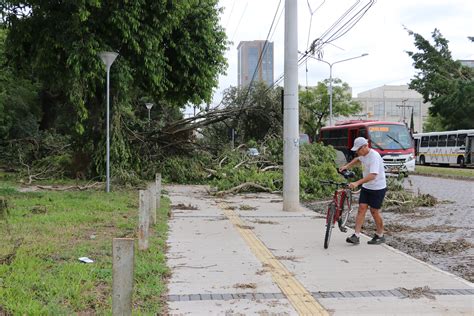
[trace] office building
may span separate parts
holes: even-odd
[[[432,103],[424,103],[422,95],[415,91],[408,88],[408,85],[386,85],[357,94],[359,95],[353,100],[361,102],[362,108],[361,113],[350,118],[351,119],[363,119],[380,120],[394,122],[404,122],[410,127],[411,114],[413,110],[414,128],[414,132],[422,132],[424,122],[428,116],[428,110]],[[349,118],[336,118],[339,120],[346,120]]]
[[[263,81],[269,86],[273,85],[274,77],[274,70],[273,65],[274,53],[273,44],[274,43],[262,40],[257,40],[253,41],[244,41],[240,42],[237,48],[238,52],[238,87],[248,86],[253,79],[254,82]],[[259,58],[262,61],[259,63]]]

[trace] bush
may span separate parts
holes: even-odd
[[[208,167],[211,159],[210,155],[206,153],[201,152],[196,154],[197,155],[192,157],[180,156],[175,156],[165,159],[162,163],[160,168],[164,181],[169,182],[183,184],[206,184],[208,181],[208,174],[205,169]]]
[[[335,163],[336,154],[332,147],[327,147],[320,143],[314,143],[301,146],[300,153],[300,197],[304,200],[319,198],[331,195],[334,191],[334,187],[326,185],[320,183],[321,180],[328,180],[341,181],[342,177],[337,174],[337,167]]]
[[[215,170],[210,184],[219,191],[227,190],[246,182],[251,182],[265,187],[273,191],[283,191],[283,174],[282,170],[283,156],[283,143],[281,139],[276,137],[269,137],[260,145],[259,149],[260,155],[253,157],[246,155],[245,151],[233,150],[226,150],[221,153],[217,160],[219,162],[210,168]],[[319,143],[304,145],[300,147],[300,195],[303,200],[313,199],[331,195],[335,188],[325,185],[321,185],[320,180],[336,180],[341,181],[342,178],[338,174],[334,160],[336,155],[334,150]]]

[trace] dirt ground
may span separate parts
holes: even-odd
[[[446,179],[411,175],[405,181],[404,185],[406,189],[415,192],[427,193],[436,197],[441,202],[433,207],[421,207],[410,210],[402,210],[396,207],[384,209],[382,214],[385,225],[387,244],[419,259],[434,265],[443,270],[448,271],[474,283],[474,238],[473,234],[474,222],[474,181]],[[368,211],[363,229],[364,233],[371,236],[376,228]],[[307,205],[312,209],[319,212],[323,210],[324,202],[314,202]],[[353,228],[356,208],[347,225]]]

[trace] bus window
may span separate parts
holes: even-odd
[[[359,133],[358,137],[362,137],[367,138],[367,133],[365,128],[361,128],[359,131]]]
[[[422,136],[421,141],[421,146],[419,147],[429,147],[429,137],[427,136]]]
[[[382,150],[391,149],[402,149],[413,148],[413,144],[411,136],[406,126],[402,125],[380,124],[369,126],[368,131],[368,135],[370,139],[372,145]]]
[[[447,145],[448,147],[452,147],[456,146],[456,141],[457,135],[455,134],[450,134],[452,135],[448,135]]]
[[[446,147],[447,141],[447,135],[440,135],[438,141],[438,147]]]
[[[465,147],[465,142],[467,134],[459,134],[457,138],[457,147]]]
[[[437,147],[438,137],[439,136],[430,136],[429,139],[429,147]]]

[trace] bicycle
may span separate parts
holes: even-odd
[[[343,182],[337,182],[329,180],[321,180],[320,182],[322,183],[336,186],[332,201],[329,203],[328,208],[326,219],[326,229],[324,241],[324,248],[327,249],[329,245],[332,229],[337,220],[339,228],[341,232],[347,232],[346,224],[350,214],[352,211],[352,196],[353,192],[348,186],[349,181]],[[355,173],[351,171],[346,170],[340,173],[347,180],[355,177]]]

